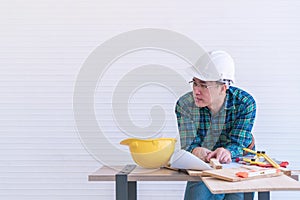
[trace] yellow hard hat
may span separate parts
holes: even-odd
[[[128,145],[133,159],[139,166],[146,168],[158,168],[167,164],[170,159],[170,158],[174,151],[176,140],[175,138],[164,138],[146,139],[142,139],[131,138],[123,140],[119,143],[123,145]]]

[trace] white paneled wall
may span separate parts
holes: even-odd
[[[258,109],[254,131],[258,149],[266,150],[272,157],[289,161],[292,169],[300,169],[299,153],[300,108],[298,104],[300,97],[299,69],[300,39],[300,2],[296,0],[260,1],[256,0],[246,2],[234,0],[224,1],[148,1],[46,0],[42,1],[34,0],[2,0],[0,9],[0,200],[79,200],[114,199],[114,183],[89,183],[86,177],[102,165],[100,161],[95,159],[85,148],[80,139],[73,114],[73,94],[77,76],[84,62],[95,48],[111,38],[124,32],[142,28],[158,28],[171,30],[185,35],[207,49],[224,49],[231,53],[236,62],[237,85],[249,91],[256,98]],[[188,65],[177,56],[151,49],[126,55],[114,62],[99,81],[95,93],[95,111],[98,123],[109,141],[117,148],[127,150],[118,145],[119,141],[129,136],[122,133],[112,115],[112,99],[114,88],[122,77],[132,69],[148,64],[158,64],[167,66],[187,79],[183,69]],[[128,101],[132,122],[138,126],[147,126],[151,123],[150,110],[153,105],[161,105],[165,108],[166,120],[161,130],[163,136],[176,137],[177,130],[173,110],[177,96],[164,88],[151,84],[139,89]],[[148,200],[182,199],[185,184],[180,182],[149,182],[137,184],[139,199]],[[271,199],[298,199],[300,192],[274,192]]]

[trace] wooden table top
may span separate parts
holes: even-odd
[[[193,177],[183,172],[181,172],[164,168],[156,169],[147,169],[137,166],[136,167],[129,175],[128,173],[128,181],[197,181],[201,180],[201,177],[193,176]],[[103,166],[95,172],[90,175],[89,176],[89,181],[115,181],[115,175],[119,172],[125,167],[123,166],[111,167],[105,166]]]
[[[292,178],[285,175],[280,175],[282,176],[279,176],[268,178],[255,179],[242,181],[234,182],[225,181],[210,177],[204,177],[202,178],[204,182],[210,190],[212,193],[217,194],[225,193],[248,192],[253,192],[276,191],[293,191],[297,190],[300,191],[300,182],[295,180]]]
[[[184,172],[181,172],[164,168],[156,169],[147,169],[137,166],[128,176],[128,181],[198,181],[203,180],[208,187],[212,193],[217,194],[224,193],[247,192],[279,191],[296,190],[300,190],[300,183],[292,178],[285,175],[274,177],[249,180],[234,182],[225,181],[210,177],[191,176]],[[111,167],[103,166],[95,172],[88,176],[89,181],[115,181],[115,175],[122,170],[124,166]]]

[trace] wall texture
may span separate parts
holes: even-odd
[[[111,147],[103,150],[105,160],[93,156],[83,143],[74,116],[74,94],[77,78],[86,60],[96,48],[113,37],[128,31],[145,28],[167,29],[184,35],[193,40],[206,49],[223,49],[231,53],[236,62],[236,84],[250,92],[256,99],[258,107],[257,119],[253,132],[256,138],[257,148],[280,160],[288,160],[292,169],[300,169],[299,152],[300,113],[299,102],[300,96],[299,70],[300,62],[298,55],[300,51],[300,2],[296,0],[260,1],[256,0],[247,2],[234,0],[224,1],[148,1],[46,0],[42,1],[34,0],[3,0],[0,9],[0,181],[0,200],[79,200],[114,199],[114,183],[89,183],[86,176],[104,164],[109,164],[117,161],[126,162],[121,155],[110,153]],[[120,127],[112,111],[113,107],[118,112],[118,104],[113,104],[114,89],[126,75],[133,70],[145,65],[160,65],[167,66],[185,79],[189,78],[184,69],[189,66],[177,55],[155,49],[142,49],[142,51],[128,52],[112,62],[110,66],[97,81],[97,86],[94,91],[94,112],[99,126],[107,141],[95,142],[100,147],[105,146],[108,142],[128,156],[127,148],[121,146],[117,143],[131,135],[123,130],[127,126]],[[175,102],[181,91],[183,95],[188,83],[177,94],[168,89],[175,89],[174,81],[166,71],[153,71],[153,74],[137,74],[142,81],[148,77],[166,77],[171,86],[165,87],[157,83],[140,85],[126,101],[132,123],[138,127],[146,127],[153,122],[149,112],[154,105],[161,105],[164,109],[165,113],[163,126],[159,127],[159,134],[154,136],[177,137],[176,121],[173,111]],[[182,199],[185,183],[177,182],[149,182],[137,184],[139,199],[148,200]],[[298,199],[299,192],[272,192],[272,199]],[[90,89],[88,80],[85,89],[80,90],[82,95]],[[81,115],[88,125],[91,120],[88,115]]]

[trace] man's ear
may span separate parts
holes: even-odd
[[[229,89],[229,85],[225,84],[224,84],[222,85],[221,86],[221,91],[222,93],[226,93],[227,89]]]
[[[229,84],[225,84],[224,83],[226,91],[228,88],[229,90]]]

